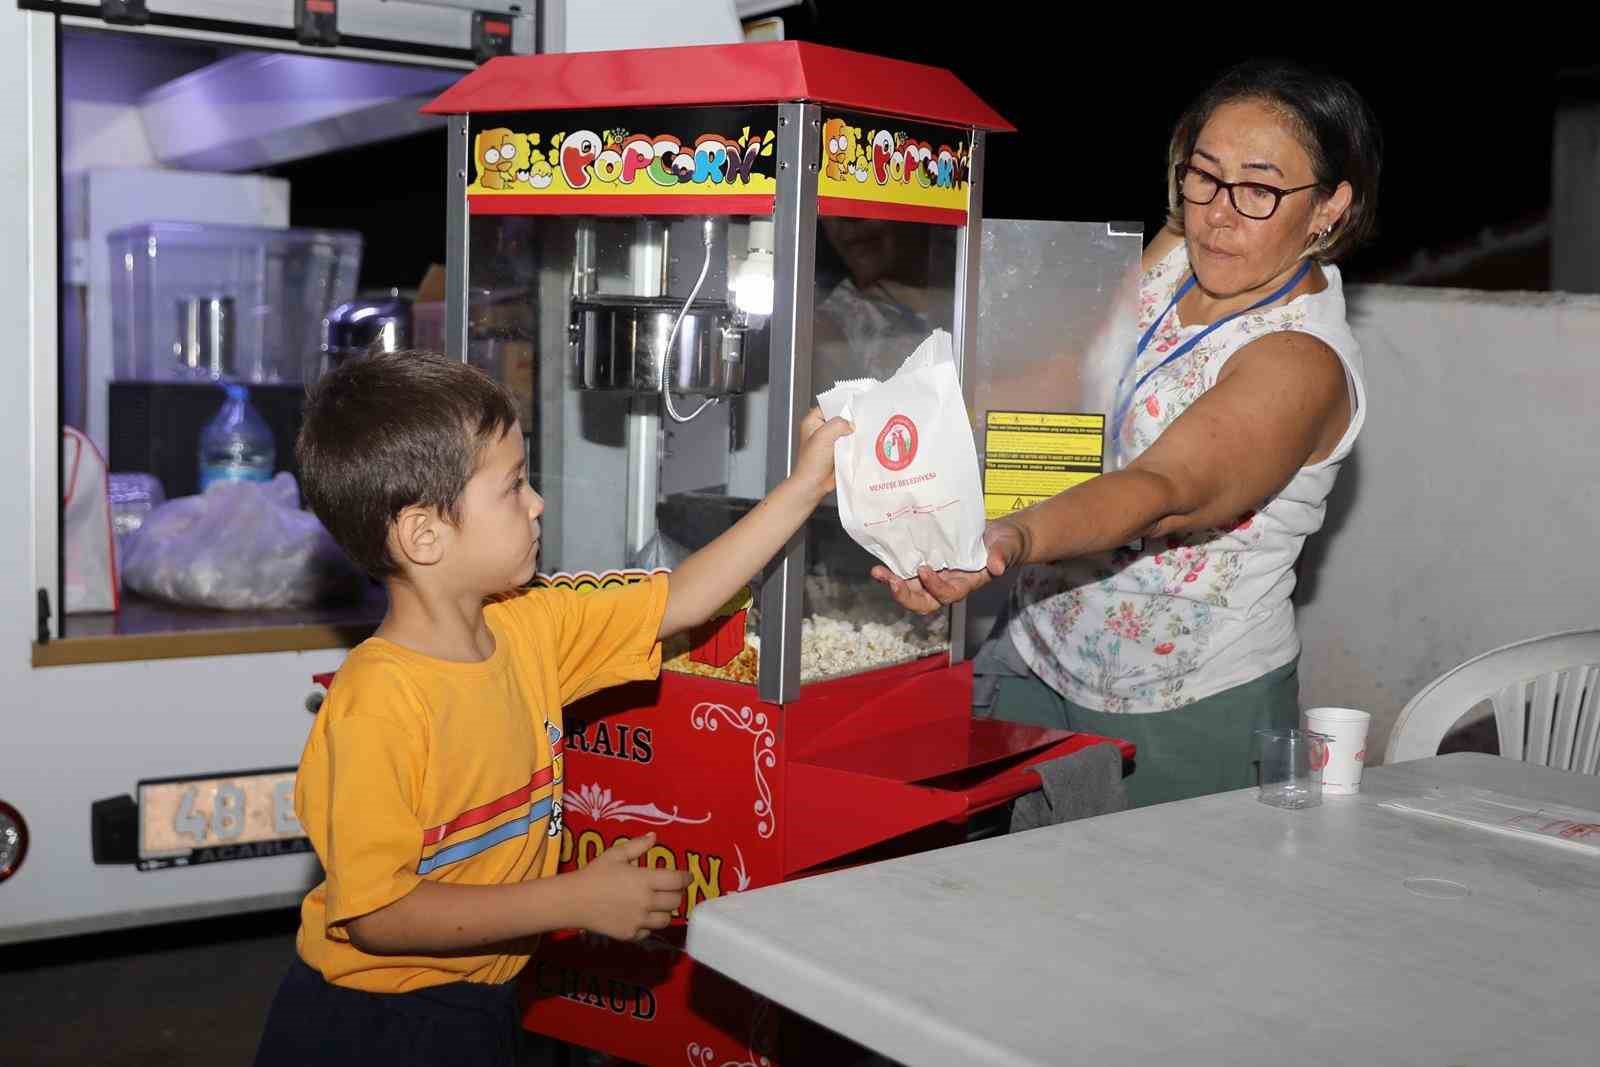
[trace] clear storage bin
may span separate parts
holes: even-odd
[[[216,378],[252,383],[298,383],[317,362],[321,321],[330,308],[355,297],[363,240],[353,231],[151,222],[114,231],[107,237],[112,268],[113,367],[116,380],[165,381]]]

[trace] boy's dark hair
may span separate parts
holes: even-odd
[[[403,509],[415,505],[433,508],[452,522],[459,521],[459,500],[485,449],[512,428],[518,418],[513,398],[504,387],[473,367],[435,353],[416,351],[359,356],[331,369],[309,392],[296,449],[304,494],[313,511],[355,563],[379,580],[399,574],[399,567],[388,551],[386,536]]]

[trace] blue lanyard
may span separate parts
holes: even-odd
[[[1122,424],[1138,392],[1154,374],[1186,354],[1215,330],[1237,318],[1280,300],[1303,281],[1312,267],[1312,261],[1308,259],[1282,287],[1250,307],[1227,316],[1208,326],[1198,334],[1181,345],[1139,378],[1124,400],[1117,405],[1111,429],[1114,443],[1119,450],[1122,436]],[[1178,303],[1196,285],[1196,276],[1192,273],[1178,290],[1163,312],[1152,322],[1139,341],[1133,359],[1128,368],[1132,370],[1137,364],[1155,333]],[[1128,376],[1126,370],[1121,378]]]

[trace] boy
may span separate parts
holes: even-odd
[[[606,686],[657,677],[662,639],[704,621],[778,552],[833,486],[833,442],[851,428],[841,420],[808,419],[792,476],[731,529],[666,576],[614,591],[584,595],[547,589],[516,593],[535,573],[543,501],[526,482],[522,434],[509,393],[473,368],[431,354],[405,353],[360,357],[327,373],[309,398],[297,451],[309,505],[350,556],[387,586],[390,607],[375,636],[350,652],[318,715],[299,766],[295,808],[325,869],[325,880],[304,898],[296,959],[276,996],[258,1054],[258,1065],[511,1063],[519,1037],[513,982],[540,933],[578,927],[618,938],[641,938],[667,925],[689,876],[636,865],[655,841],[650,833],[607,851],[580,871],[558,875],[564,705]]]

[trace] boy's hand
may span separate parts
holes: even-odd
[[[656,842],[656,835],[652,832],[611,847],[571,877],[581,898],[578,903],[583,928],[620,940],[643,940],[650,932],[667,927],[690,880],[688,872],[640,867],[635,864]]]
[[[824,497],[834,489],[834,444],[852,431],[851,425],[840,417],[824,422],[819,411],[813,409],[802,422],[792,473],[734,525],[672,570],[664,614],[657,632],[662,639],[681,633],[707,620],[745,584],[767,566],[811,516]]]
[[[819,500],[835,489],[834,445],[837,440],[853,432],[853,426],[842,418],[837,417],[824,421],[819,409],[814,407],[803,420],[800,431],[800,447],[792,475],[794,479],[815,489]]]

